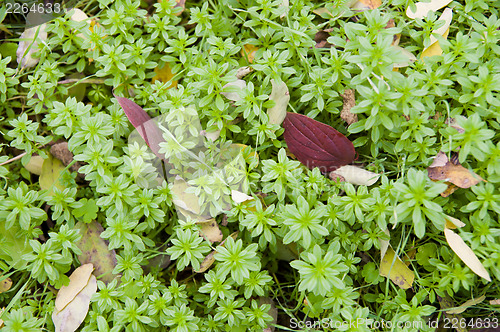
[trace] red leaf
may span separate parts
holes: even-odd
[[[160,148],[159,143],[165,142],[161,132],[155,121],[151,119],[147,113],[138,105],[134,102],[126,98],[114,95],[120,105],[124,111],[128,119],[156,156],[163,160],[165,158],[159,152]]]
[[[350,164],[354,160],[356,153],[352,142],[339,132],[330,126],[312,119],[304,115],[288,112],[283,124],[285,130],[284,137],[289,149],[297,158],[302,163],[311,169],[318,167],[324,173],[332,171],[344,165]]]

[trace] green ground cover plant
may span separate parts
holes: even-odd
[[[496,0],[452,1],[412,19],[417,4],[412,0],[374,1],[309,1],[231,0],[223,1],[85,0],[72,3],[79,11],[62,12],[26,34],[24,21],[3,3],[0,12],[0,265],[0,328],[4,331],[304,331],[429,331],[452,328],[459,331],[500,327],[500,3]],[[311,169],[290,152],[282,124],[287,112],[302,114],[337,130],[351,141],[356,151],[355,167],[379,175],[373,183]],[[121,97],[136,103],[166,131],[175,132],[175,140],[163,135],[157,151],[140,141],[140,126]],[[240,187],[236,192],[203,166],[208,159],[226,162],[225,175]],[[170,155],[170,178],[154,176],[159,155]],[[204,136],[210,137],[196,154],[182,154]],[[238,158],[215,159],[235,145],[241,153]],[[207,222],[203,212],[215,218]]]

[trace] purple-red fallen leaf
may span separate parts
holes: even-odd
[[[330,126],[312,119],[304,115],[288,112],[283,124],[285,130],[284,137],[289,149],[297,158],[302,163],[311,169],[318,167],[324,173],[332,171],[341,166],[349,164],[354,160],[356,153],[352,142],[339,132]]]
[[[160,148],[159,143],[164,142],[161,131],[157,125],[141,107],[134,102],[126,98],[114,95],[120,105],[123,109],[128,119],[156,156],[163,160],[165,158],[159,152]]]

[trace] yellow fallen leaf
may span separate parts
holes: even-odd
[[[65,167],[59,159],[53,157],[52,155],[48,154],[48,158],[44,160],[41,173],[39,179],[39,183],[41,188],[49,191],[49,195],[53,195],[53,186],[54,186],[63,191],[66,188],[60,183],[60,178]]]
[[[172,82],[171,85],[166,89],[175,88],[177,87],[178,80],[172,80],[175,75],[172,72],[169,64],[165,63],[160,69],[160,67],[156,67],[153,71],[157,74],[152,78],[152,83],[154,83],[158,80],[164,83],[166,83],[170,81]]]
[[[489,274],[484,267],[472,250],[463,240],[460,236],[449,229],[445,228],[444,231],[446,239],[448,243],[451,248],[457,255],[474,273],[488,281],[491,281]]]
[[[89,263],[81,266],[74,270],[70,277],[69,276],[70,281],[68,286],[62,286],[58,293],[56,297],[55,303],[55,307],[57,311],[63,310],[88,283],[92,273],[93,269],[93,264]]]
[[[0,293],[6,292],[7,291],[11,288],[12,284],[12,280],[10,278],[6,278],[1,281],[0,282]],[[0,277],[1,279],[1,274]]]
[[[44,161],[42,157],[38,155],[34,156],[33,155],[25,166],[26,169],[31,173],[37,175],[41,175],[43,163]]]
[[[409,18],[413,19],[417,18],[422,19],[427,16],[427,14],[431,11],[436,11],[444,7],[449,4],[452,0],[432,0],[429,2],[419,2],[415,4],[416,8],[417,9],[413,12],[409,6],[407,9],[406,14]]]
[[[247,59],[249,63],[253,63],[255,57],[256,51],[259,49],[255,46],[250,44],[245,44],[241,50],[241,56]]]
[[[433,31],[433,34],[437,34],[442,36],[446,39],[449,33],[449,29],[452,19],[452,11],[450,8],[446,8],[443,13],[438,20],[444,20],[445,24],[439,28]],[[431,34],[430,40],[431,42],[429,47],[424,49],[421,55],[421,59],[428,56],[440,55],[442,54],[442,50],[436,38]]]
[[[218,251],[214,250],[212,252],[208,254],[200,264],[200,268],[197,270],[195,270],[195,272],[200,273],[205,272],[215,261],[215,257],[214,257],[217,252]],[[232,237],[235,241],[239,232],[237,231],[232,233],[229,237]],[[224,246],[225,242],[228,239],[226,238],[219,246]]]
[[[446,216],[445,219],[446,223],[445,224],[445,228],[452,229],[460,228],[465,226],[465,223],[464,223],[458,219],[455,218],[450,216]]]
[[[409,269],[406,265],[399,257],[395,255],[395,251],[393,250],[392,246],[389,245],[383,258],[380,265],[380,275],[382,276],[389,277],[392,282],[398,286],[403,289],[407,289],[411,287],[414,280],[414,272]]]
[[[202,236],[208,240],[213,243],[216,242],[220,242],[224,236],[219,228],[217,221],[213,218],[206,221],[200,222],[196,222],[198,223],[196,224],[200,226],[200,236]]]
[[[230,146],[235,146],[240,148],[243,154],[243,156],[246,162],[249,163],[250,163],[250,158],[255,158],[257,159],[257,163],[258,165],[259,157],[259,156],[257,152],[247,145],[238,143],[234,143]]]
[[[285,83],[281,81],[276,83],[274,79],[271,79],[272,91],[269,97],[269,100],[273,100],[275,102],[275,106],[269,108],[267,112],[269,119],[269,123],[281,125],[284,120],[286,116],[286,112],[287,108],[290,98],[288,87]]]
[[[93,294],[95,294],[97,290],[97,281],[95,275],[91,275],[87,283],[84,287],[63,310],[59,311],[55,309],[52,315],[52,320],[53,320],[56,332],[75,332],[84,320],[88,312],[91,298]]]
[[[479,298],[469,300],[464,303],[458,307],[451,309],[446,311],[446,313],[451,314],[459,314],[463,312],[468,308],[484,301],[485,297],[483,294],[482,296],[478,297]]]

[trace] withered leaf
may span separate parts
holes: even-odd
[[[349,112],[355,105],[355,93],[353,89],[346,89],[342,95],[343,99],[343,107],[340,116],[349,126],[353,123],[358,122],[358,119],[357,114]]]
[[[288,112],[283,125],[285,129],[284,137],[289,149],[297,158],[302,163],[311,169],[318,167],[324,173],[332,171],[341,166],[351,163],[354,159],[356,153],[352,142],[339,132],[330,126],[312,119],[304,115]]]
[[[436,157],[432,165],[428,169],[428,175],[430,179],[435,180],[443,180],[451,183],[461,188],[469,188],[484,180],[478,175],[468,170],[458,163],[454,163],[448,159],[444,153],[440,152]],[[440,166],[445,162],[444,166]]]

